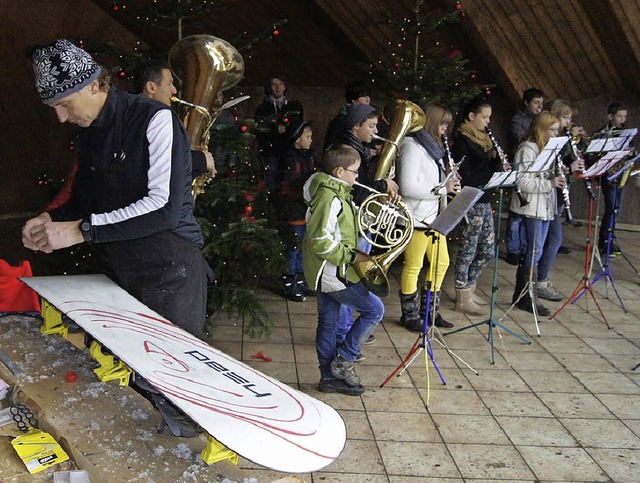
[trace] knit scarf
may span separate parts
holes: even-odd
[[[421,129],[416,133],[414,135],[415,140],[424,148],[432,159],[436,162],[443,158],[445,153],[443,148],[438,144],[431,134],[426,131],[425,129]]]
[[[459,128],[459,132],[474,142],[482,147],[484,152],[491,150],[493,146],[492,142],[487,133],[479,130],[473,127],[469,121],[465,121]]]

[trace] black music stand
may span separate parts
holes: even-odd
[[[610,265],[610,258],[611,246],[613,239],[613,233],[618,213],[617,203],[618,189],[614,189],[612,199],[612,215],[609,221],[607,237],[606,251],[604,255],[604,263],[600,257],[599,259],[601,267],[597,272],[592,281],[591,286],[595,285],[601,278],[604,278],[605,284],[605,295],[608,299],[608,284],[610,283],[617,297],[624,312],[629,313],[616,287]],[[608,181],[614,183],[632,166],[634,161],[640,156],[638,156],[627,163],[620,169],[607,177]],[[575,298],[574,303],[576,302],[585,294],[584,290]],[[618,158],[614,156],[614,162],[618,163]],[[598,252],[601,257],[603,255]]]
[[[495,355],[493,329],[495,327],[501,328],[526,344],[531,344],[531,341],[516,333],[493,318],[497,295],[499,289],[498,282],[499,250],[499,244],[496,239],[494,251],[495,253],[495,260],[493,273],[491,298],[489,318],[480,322],[471,324],[451,331],[444,334],[446,336],[484,325],[488,325],[488,333],[487,338],[491,347],[491,365],[495,364]],[[497,221],[495,233],[499,235],[501,228],[501,222],[503,206],[503,194],[504,188],[510,188],[516,186],[517,171],[503,172],[495,173],[489,181],[483,188],[483,190],[498,189],[499,195]]]
[[[597,222],[593,223],[595,199],[597,198],[599,204],[601,189],[599,182],[597,185],[597,197],[590,190],[588,219],[587,226],[587,234],[585,256],[585,269],[584,274],[577,287],[569,297],[559,309],[551,315],[551,319],[555,318],[569,303],[573,304],[586,293],[589,293],[597,308],[607,328],[611,328],[603,311],[595,296],[590,280],[593,259],[592,254],[593,239],[594,233],[597,229]],[[599,160],[582,174],[578,178],[587,179],[589,183],[593,184],[593,180],[601,177],[605,175],[609,169],[618,162],[620,158],[607,154]],[[588,302],[586,302],[586,310],[588,313]]]
[[[520,171],[520,173],[542,173],[552,170],[552,165],[557,159],[558,155],[568,140],[565,136],[559,137],[551,138],[540,152],[537,157],[526,170]],[[537,307],[536,306],[536,298],[534,294],[534,290],[533,271],[536,252],[535,248],[537,240],[537,223],[534,227],[533,240],[528,240],[527,243],[532,245],[531,262],[528,279],[523,289],[516,299],[498,321],[499,324],[528,292],[531,302],[534,319],[537,335],[540,336]]]
[[[464,217],[482,195],[484,191],[469,186],[463,188],[431,224],[429,228],[434,232],[429,236],[434,236],[430,257],[430,280],[435,280],[435,272],[437,265],[435,258],[437,251],[437,236],[447,236]],[[388,377],[379,386],[384,387],[395,375],[400,376],[416,358],[422,350],[426,348],[426,354],[433,364],[443,385],[447,383],[435,360],[432,343],[432,333],[440,334],[434,323],[429,324],[429,316],[431,312],[431,306],[433,299],[433,287],[429,285],[428,289],[423,330],[419,335],[406,356]],[[477,375],[479,373],[451,351],[442,339],[436,339],[447,351],[463,363]],[[429,380],[428,361],[426,361],[427,381],[427,397],[426,401],[427,407],[429,402]]]

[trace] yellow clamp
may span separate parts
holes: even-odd
[[[60,334],[65,338],[67,338],[68,332],[68,328],[62,321],[62,313],[47,301],[45,299],[41,299],[41,315],[43,319],[43,323],[40,327],[40,333],[48,335],[55,334]]]
[[[201,451],[201,458],[205,464],[210,464],[227,459],[236,466],[238,463],[238,455],[234,452],[227,448],[210,435],[207,432],[206,436],[207,440],[207,446]]]
[[[95,340],[93,340],[90,346],[90,356],[99,363],[100,367],[94,369],[94,372],[101,381],[104,382],[111,380],[119,380],[119,385],[124,386],[128,386],[132,372],[132,371],[125,363],[117,359],[112,354],[105,354],[102,350],[102,344]]]

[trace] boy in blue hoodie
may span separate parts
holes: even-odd
[[[335,392],[354,396],[362,394],[365,390],[354,370],[353,363],[359,355],[364,343],[374,331],[384,314],[384,306],[381,300],[366,288],[353,268],[353,262],[365,260],[365,256],[357,251],[356,208],[352,200],[351,189],[357,178],[360,165],[360,157],[354,148],[344,145],[332,145],[325,152],[321,171],[311,176],[304,187],[305,200],[310,204],[307,213],[307,230],[303,243],[303,264],[305,277],[309,286],[317,291],[318,321],[316,336],[316,346],[321,377],[318,389],[323,392]],[[337,343],[336,334],[340,311],[343,306],[347,306],[360,313],[342,342]]]

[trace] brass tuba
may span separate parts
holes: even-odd
[[[380,180],[393,175],[395,170],[395,159],[398,153],[399,147],[402,141],[407,134],[411,132],[416,132],[424,127],[426,122],[426,116],[423,110],[419,106],[412,102],[407,100],[396,100],[383,108],[383,118],[389,122],[389,132],[385,141],[388,141],[382,149],[375,174],[373,179]]]
[[[211,128],[217,116],[210,114],[219,93],[234,86],[243,78],[244,64],[241,54],[229,43],[219,38],[208,35],[192,35],[178,41],[171,48],[169,54],[170,66],[175,75],[182,83],[182,99],[172,98],[173,101],[188,107],[184,112],[182,118],[193,150],[208,151]],[[192,192],[194,199],[204,191],[204,187],[212,178],[211,174],[205,173],[193,179]]]
[[[355,184],[373,192],[360,206],[357,219],[359,232],[371,245],[388,251],[379,255],[367,256],[367,260],[353,264],[355,270],[362,280],[364,285],[373,293],[381,297],[389,295],[389,286],[387,272],[392,263],[404,250],[410,241],[413,231],[413,217],[403,201],[391,202],[388,195],[356,182]],[[415,132],[424,127],[426,120],[425,112],[418,105],[406,100],[397,100],[384,108],[385,118],[389,119],[390,129],[386,139],[382,138],[386,143],[382,150],[374,178],[378,180],[392,176],[395,170],[395,160],[399,147],[407,133]]]

